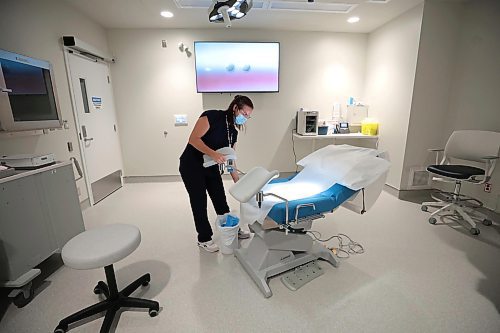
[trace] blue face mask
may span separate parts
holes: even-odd
[[[243,125],[247,120],[248,119],[244,116],[240,114],[235,117],[235,123],[238,125]]]

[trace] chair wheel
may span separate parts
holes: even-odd
[[[428,210],[428,206],[423,205],[422,207],[421,205],[421,210],[425,212],[429,211]]]
[[[67,328],[65,328],[58,326],[54,331],[54,333],[65,333],[67,332]]]
[[[477,228],[471,228],[470,231],[471,234],[474,235],[478,235],[480,234],[480,230]]]
[[[491,226],[492,225],[492,221],[488,219],[485,219],[482,221],[483,225],[487,226]]]
[[[96,286],[93,291],[94,293],[94,294],[98,295],[103,293],[102,289],[97,286]]]
[[[430,218],[428,219],[430,220],[428,220],[430,224],[434,224],[433,225],[437,223],[437,222],[436,218],[432,217]]]
[[[141,285],[144,287],[148,286],[149,285],[149,281],[144,281]]]
[[[158,310],[154,309],[150,309],[149,312],[150,317],[156,317],[158,314]]]

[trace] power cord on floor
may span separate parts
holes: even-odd
[[[360,243],[353,241],[350,237],[346,235],[341,233],[337,235],[334,235],[330,237],[325,239],[321,239],[321,232],[311,230],[306,232],[311,234],[313,238],[320,242],[324,243],[336,238],[338,242],[338,247],[328,247],[328,249],[332,251],[337,257],[342,258],[349,258],[351,254],[361,254],[365,252],[364,247]]]

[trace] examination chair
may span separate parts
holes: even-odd
[[[452,133],[444,149],[429,149],[430,152],[436,152],[436,163],[427,167],[427,171],[435,175],[432,180],[456,184],[453,192],[437,191],[444,194],[444,198],[440,198],[433,194],[434,202],[424,202],[420,208],[424,211],[428,211],[428,206],[440,207],[429,216],[429,223],[436,224],[436,217],[439,213],[448,211],[459,215],[470,227],[470,233],[477,236],[480,232],[474,220],[478,220],[487,226],[493,223],[487,216],[477,211],[483,205],[480,201],[460,193],[462,182],[478,185],[486,184],[490,179],[500,153],[500,132],[469,130],[460,130]],[[468,162],[468,164],[454,163],[456,159]],[[483,168],[474,166],[470,163],[481,163]],[[441,151],[444,155],[439,160]]]
[[[94,289],[94,294],[103,294],[106,299],[98,303],[79,311],[60,321],[53,333],[64,333],[68,331],[69,325],[102,312],[106,313],[100,332],[105,333],[109,332],[116,313],[121,308],[147,308],[151,317],[157,316],[159,310],[159,303],[151,300],[129,297],[129,295],[141,286],[147,286],[151,278],[149,273],[145,274],[120,291],[118,291],[113,265],[133,252],[139,245],[141,241],[141,235],[139,229],[135,226],[123,224],[112,224],[86,231],[74,237],[63,247],[61,255],[65,265],[74,269],[84,270],[104,267],[107,283],[99,281]]]
[[[384,171],[371,181],[369,186],[354,190],[338,183],[332,185],[319,193],[292,200],[266,190],[266,185],[290,182],[295,176],[287,178],[278,178],[278,171],[269,171],[261,167],[255,167],[230,188],[229,192],[240,204],[241,221],[248,224],[254,235],[248,247],[235,250],[235,255],[243,267],[259,288],[266,298],[272,296],[272,292],[268,284],[268,279],[272,277],[319,259],[325,260],[335,267],[339,266],[339,261],[335,254],[325,246],[314,240],[308,232],[314,220],[325,217],[325,213],[331,213],[341,205],[355,212],[362,214],[372,206],[379,196],[385,183],[390,162],[384,161]],[[248,213],[248,209],[259,210],[266,197],[273,197],[279,200],[267,214],[263,221],[256,220]],[[320,161],[318,166],[324,162]]]

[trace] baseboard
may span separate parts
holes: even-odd
[[[385,184],[383,188],[384,191],[388,193],[397,198],[399,197],[399,190],[391,186],[392,185]]]
[[[409,190],[400,190],[390,185],[386,184],[385,184],[383,190],[384,188],[384,191],[390,194],[399,199],[407,201],[412,201],[407,199],[412,199],[416,197],[429,196],[431,195],[432,189]]]
[[[84,201],[80,202],[80,206],[82,211],[90,207],[90,202],[89,198],[85,199]]]
[[[126,183],[145,183],[164,182],[177,182],[182,181],[181,176],[179,175],[163,175],[161,176],[127,176],[123,177],[123,182]]]
[[[402,200],[409,201],[409,199],[417,197],[421,197],[423,196],[430,197],[432,190],[430,189],[422,189],[420,190],[399,190],[398,193],[398,198]]]

